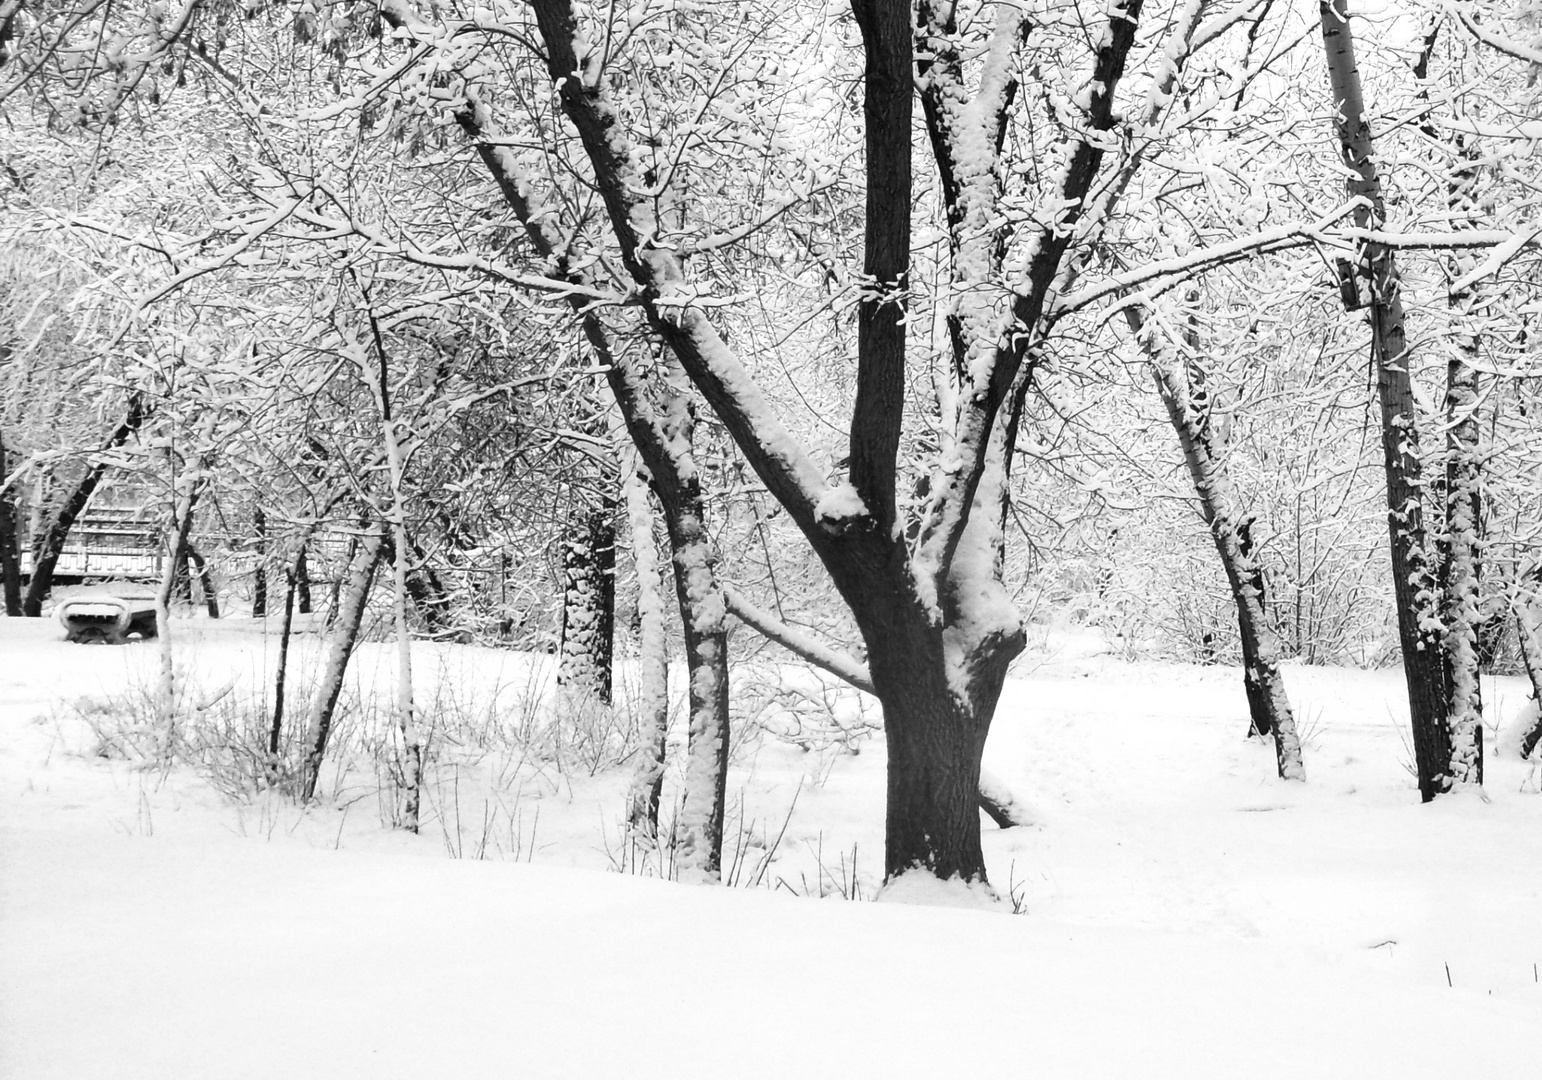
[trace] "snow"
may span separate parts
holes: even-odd
[[[868,510],[854,487],[849,483],[841,483],[825,488],[815,504],[815,519],[824,527],[835,530],[848,525],[852,522],[868,515]]]
[[[94,755],[95,737],[70,701],[150,684],[155,645],[69,646],[52,620],[0,619],[0,1069],[6,1080],[112,1078],[526,1076],[1058,1076],[1434,1077],[1530,1075],[1542,1026],[1541,803],[1528,764],[1502,755],[1488,759],[1486,796],[1419,804],[1407,761],[1400,673],[1285,668],[1306,746],[1309,784],[1280,784],[1268,745],[1245,740],[1246,706],[1236,669],[1119,662],[1092,632],[1038,632],[1005,689],[986,765],[1033,806],[1034,826],[984,833],[996,910],[793,898],[845,873],[871,898],[881,864],[883,743],[810,754],[770,739],[741,741],[730,777],[729,841],[747,832],[753,853],[776,847],[765,888],[691,887],[604,870],[624,808],[627,768],[558,770],[534,760],[500,793],[468,748],[444,744],[426,782],[423,835],[386,829],[367,776],[354,772],[309,811],[269,796],[231,802],[186,767],[150,771]],[[277,644],[241,620],[182,620],[178,660],[212,687],[269,673]],[[425,720],[446,696],[545,679],[526,657],[464,646],[418,643]],[[1527,703],[1522,679],[1484,679],[1484,701],[1504,734]],[[390,644],[365,644],[357,669],[389,702]],[[484,862],[472,858],[491,794],[513,811]],[[958,888],[904,875],[883,898],[947,900]],[[303,670],[320,652],[309,634],[294,644]]]

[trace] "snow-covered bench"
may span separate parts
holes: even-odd
[[[66,632],[66,640],[79,643],[122,644],[135,634],[145,638],[156,637],[155,601],[149,597],[105,595],[99,593],[86,597],[67,599],[59,604],[57,615]]]

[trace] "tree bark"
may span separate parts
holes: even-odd
[[[801,659],[841,679],[859,691],[876,696],[876,691],[867,668],[853,658],[820,642],[810,635],[795,630],[750,602],[734,590],[725,588],[723,594],[728,612]],[[999,781],[982,771],[978,797],[979,807],[1000,829],[1029,824],[1030,820],[1013,793]]]
[[[97,488],[108,467],[106,462],[98,461],[88,465],[85,473],[61,506],[37,546],[29,585],[22,603],[23,614],[29,617],[40,617],[43,599],[50,593],[55,568],[64,548],[71,530]],[[148,415],[141,394],[135,393],[130,398],[125,418],[109,436],[99,453],[105,454],[122,447],[141,427]]]
[[[373,529],[365,535],[349,564],[346,585],[342,592],[329,639],[327,660],[322,672],[308,722],[301,782],[301,798],[308,801],[314,799],[321,765],[327,747],[336,707],[343,685],[346,668],[356,645],[372,580],[382,559],[384,548],[384,526]]]
[[[265,618],[267,603],[267,526],[265,513],[260,506],[254,509],[253,524],[256,540],[256,551],[257,557],[254,573],[251,612],[252,618]]]
[[[158,687],[156,699],[158,718],[167,737],[174,719],[175,699],[175,684],[170,617],[170,607],[176,580],[176,553],[184,549],[191,530],[195,507],[203,482],[203,462],[200,458],[186,479],[186,494],[177,498],[175,480],[172,485],[174,501],[171,536],[167,545],[162,575],[155,602],[157,641],[160,664]],[[203,426],[206,437],[213,429],[213,417],[210,413],[210,421]]]
[[[1372,338],[1381,408],[1391,561],[1404,671],[1409,699],[1416,769],[1421,797],[1426,803],[1449,788],[1451,747],[1447,723],[1448,692],[1438,596],[1437,565],[1429,549],[1424,518],[1424,484],[1399,275],[1393,249],[1382,243],[1366,242],[1356,272],[1369,285]],[[1343,161],[1352,174],[1347,182],[1348,194],[1363,201],[1355,213],[1355,225],[1366,230],[1383,227],[1387,217],[1374,158],[1374,143],[1357,68],[1346,0],[1321,0],[1320,20],[1336,114],[1334,126]]]
[[[612,506],[602,508],[581,510],[570,517],[569,532],[561,541],[563,572],[563,611],[559,650],[560,658],[557,683],[575,704],[592,698],[608,706],[612,700],[615,535]]]
[[[295,579],[292,570],[286,573],[286,585],[279,651],[275,676],[273,713],[270,720],[268,746],[268,775],[270,784],[276,784],[282,775],[280,752],[285,706],[288,655],[292,629],[296,588]]]
[[[1468,336],[1457,346],[1448,362],[1447,421],[1446,546],[1442,593],[1445,628],[1444,651],[1449,698],[1450,782],[1457,785],[1481,785],[1483,781],[1483,724],[1477,629],[1481,621],[1479,592],[1481,497],[1481,475],[1477,411],[1479,400],[1478,372],[1472,363],[1477,349],[1476,337]],[[1463,298],[1453,297],[1453,304],[1459,307]]]
[[[1542,613],[1535,604],[1528,604],[1523,597],[1517,595],[1513,601],[1513,609],[1523,661],[1532,687],[1532,701],[1538,708],[1538,713],[1530,729],[1522,735],[1519,747],[1521,758],[1530,758],[1542,738]]]
[[[634,461],[623,483],[633,560],[638,581],[639,648],[638,665],[639,754],[629,790],[627,812],[628,828],[646,839],[656,838],[665,764],[668,727],[668,661],[659,563],[647,486]]]
[[[309,614],[313,612],[312,585],[308,567],[308,552],[306,546],[302,546],[296,558],[294,573],[296,579],[298,611],[302,614]]]
[[[1273,736],[1278,774],[1282,779],[1305,780],[1298,734],[1280,666],[1280,645],[1267,617],[1261,572],[1253,556],[1249,524],[1237,508],[1234,488],[1226,462],[1227,448],[1211,422],[1211,399],[1200,368],[1177,354],[1173,341],[1148,314],[1132,306],[1125,309],[1127,320],[1142,344],[1160,395],[1178,439],[1205,519],[1226,573],[1237,612],[1244,659],[1244,685],[1249,703],[1252,730]],[[1199,344],[1189,329],[1187,344],[1191,350]]]
[[[411,545],[414,564],[409,575],[408,586],[415,607],[430,634],[440,634],[450,627],[451,604],[447,590],[432,566],[428,565],[426,551],[414,540]]]
[[[15,510],[14,485],[7,484],[8,466],[3,437],[0,432],[0,587],[3,591],[4,608],[6,616],[23,616],[23,609],[20,576],[20,553],[18,541],[18,521]]]
[[[211,571],[205,558],[193,544],[189,543],[187,549],[188,558],[192,576],[196,577],[200,584],[207,613],[211,619],[220,619],[220,609]]]

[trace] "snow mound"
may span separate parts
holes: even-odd
[[[876,897],[877,901],[929,907],[948,907],[1002,912],[1006,910],[994,889],[987,882],[967,881],[957,876],[944,880],[923,869],[918,868],[898,875],[883,886]]]

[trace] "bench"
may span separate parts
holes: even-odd
[[[97,595],[60,602],[57,615],[66,632],[66,641],[78,643],[103,644],[124,644],[133,635],[152,639],[157,633],[154,599],[140,596]]]

